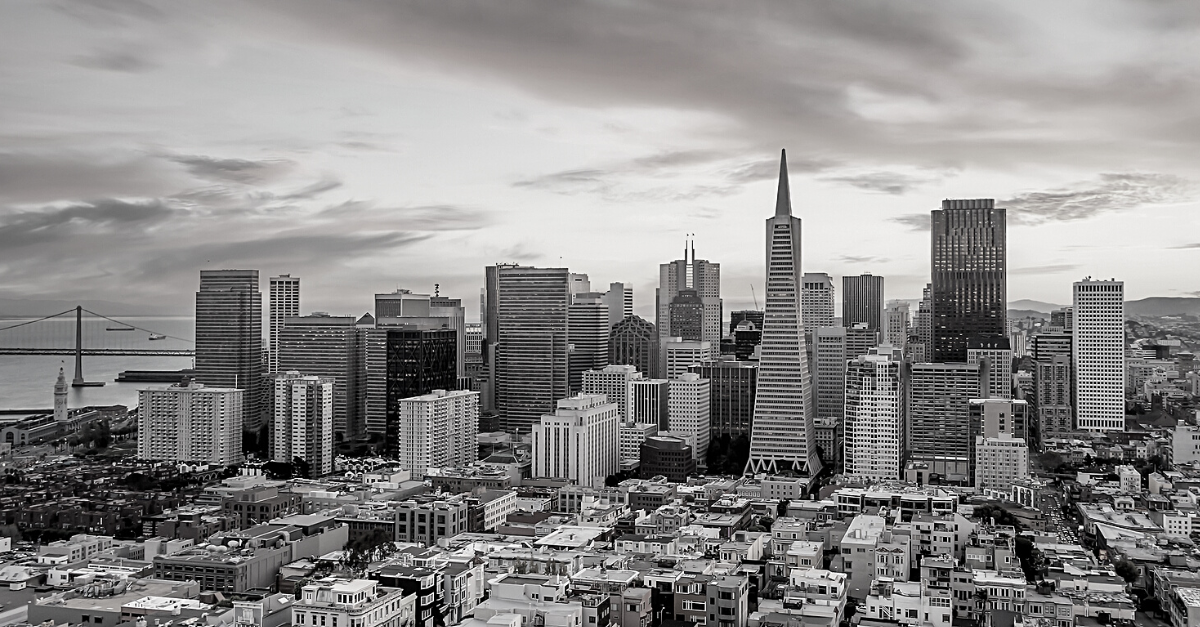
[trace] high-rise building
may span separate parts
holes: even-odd
[[[853,358],[848,356],[846,350],[846,328],[839,326],[817,328],[815,336],[814,382],[815,410],[817,417],[841,420],[844,414],[845,384],[845,372],[847,361]]]
[[[445,318],[448,327],[456,332],[457,349],[456,354],[457,376],[462,377],[466,374],[465,362],[466,342],[466,333],[465,310],[460,299],[451,298],[435,295],[430,298],[430,311],[429,316],[433,318]]]
[[[1059,328],[1069,332],[1073,330],[1073,307],[1064,307],[1051,312],[1050,315],[1050,326]]]
[[[629,415],[625,420],[640,424],[657,424],[662,431],[669,428],[669,381],[665,379],[636,379],[630,381],[627,398]]]
[[[805,332],[811,335],[815,333],[818,328],[835,326],[835,289],[831,276],[825,273],[805,273],[802,278],[803,284],[801,297]]]
[[[932,211],[931,228],[931,262],[932,274],[931,291],[933,338],[932,362],[966,362],[967,339],[973,336],[1007,336],[1006,309],[1006,209],[995,207],[993,199],[950,200],[943,200],[941,209]]]
[[[746,320],[741,322],[733,332],[734,348],[733,354],[736,359],[741,360],[749,360],[753,358],[757,349],[761,345],[762,331],[761,327],[755,327],[751,321]]]
[[[749,322],[753,324],[754,328],[761,330],[763,325],[764,317],[764,312],[760,310],[740,310],[731,312],[731,316],[729,328],[729,333],[733,334],[742,322]]]
[[[696,296],[700,298],[703,311],[701,332],[699,340],[708,341],[714,347],[719,347],[721,338],[722,306],[720,295],[720,264],[695,258],[694,242],[684,247],[684,258],[660,265],[660,275],[659,286],[656,290],[657,328],[659,336],[660,356],[660,366],[665,369],[666,359],[664,345],[671,337],[684,337],[671,326],[671,307],[679,296],[681,290],[695,290]]]
[[[628,403],[629,387],[631,382],[642,379],[642,375],[632,365],[610,365],[600,369],[586,370],[582,376],[582,393],[587,395],[602,394],[610,401],[617,404],[620,417],[623,424],[630,420]]]
[[[1069,355],[1055,355],[1047,359],[1036,362],[1035,378],[1039,434],[1042,439],[1067,437],[1074,429],[1071,387],[1071,359]]]
[[[405,289],[398,288],[395,292],[383,294],[375,294],[375,310],[374,315],[375,319],[388,318],[415,317],[430,317],[430,296],[426,294],[417,294]]]
[[[463,356],[464,370],[464,375],[472,379],[472,389],[480,390],[480,380],[483,375],[483,361],[482,342],[483,336],[482,325],[478,323],[466,323],[464,334],[464,352]]]
[[[674,336],[687,340],[702,341],[704,334],[705,305],[697,290],[688,288],[679,290],[676,296],[669,305],[670,327],[676,335]]]
[[[246,394],[244,389],[208,387],[189,380],[169,386],[139,390],[138,458],[150,460],[204,462],[221,465],[239,464],[242,460],[243,400]]]
[[[363,415],[360,403],[359,385],[365,385],[366,373],[359,370],[362,366],[358,357],[358,331],[355,317],[312,315],[285,319],[280,329],[277,367],[283,372],[297,371],[303,374],[328,378],[333,381],[332,405],[333,417],[332,436],[335,442],[349,441],[364,433]]]
[[[908,302],[898,301],[893,303],[886,308],[886,331],[883,341],[891,346],[904,349],[907,355],[907,347],[910,330],[910,308]]]
[[[478,424],[480,405],[478,392],[467,390],[450,391],[437,389],[426,394],[398,400],[399,440],[396,448],[402,469],[409,470],[414,478],[424,478],[430,468],[463,466],[476,461]]]
[[[647,437],[640,446],[639,472],[642,479],[650,479],[656,476],[664,476],[669,482],[684,483],[688,477],[696,472],[696,455],[685,438],[661,434]]]
[[[634,315],[633,286],[627,283],[615,282],[610,284],[609,290],[602,296],[609,311],[609,327],[613,326],[630,316]]]
[[[1036,361],[1047,361],[1056,356],[1065,356],[1070,357],[1072,353],[1073,340],[1071,332],[1055,329],[1041,331],[1031,337],[1031,357]]]
[[[849,360],[869,353],[870,349],[879,345],[881,332],[870,327],[865,323],[860,322],[846,327],[846,358]]]
[[[1015,481],[1029,478],[1029,456],[1025,435],[1027,431],[1027,405],[1024,401],[999,399],[980,399],[969,402],[969,413],[974,444],[971,461],[972,478],[977,489],[1009,490]]]
[[[395,457],[400,441],[400,400],[429,394],[436,390],[455,390],[458,382],[456,365],[457,333],[449,328],[423,328],[418,323],[384,327],[377,326],[375,334],[384,334],[385,402],[384,421],[382,425],[368,421],[367,428],[369,433],[382,435],[386,452]]]
[[[333,471],[333,425],[334,381],[330,378],[303,375],[295,370],[272,375],[271,411],[273,422],[271,452],[273,461],[291,463],[298,458],[308,464],[308,478],[320,477]]]
[[[752,473],[790,471],[801,475],[814,476],[822,469],[814,441],[814,411],[801,306],[801,220],[792,215],[785,152],[781,157],[780,178],[774,215],[766,220],[766,308],[751,441],[751,448],[747,471]]]
[[[936,474],[949,482],[969,483],[972,478],[969,462],[974,444],[969,422],[969,400],[978,399],[983,385],[979,366],[965,363],[920,363],[912,365],[909,377],[908,448],[911,460],[928,464],[930,473]]]
[[[608,363],[615,365],[631,365],[650,379],[659,376],[660,350],[657,332],[653,324],[635,315],[630,315],[610,329]]]
[[[665,345],[666,365],[665,375],[669,379],[677,378],[688,371],[689,366],[713,359],[717,357],[718,352],[710,342],[705,341],[685,340],[681,338],[669,338]]]
[[[901,349],[885,345],[870,349],[869,353],[850,360],[846,367],[845,386],[844,450],[843,455],[845,474],[856,477],[880,480],[891,480],[900,478],[906,453],[904,449],[906,428],[906,373]]]
[[[656,435],[659,430],[657,424],[629,423],[623,423],[619,430],[621,470],[639,467],[641,445],[648,437]]]
[[[1081,430],[1096,431],[1123,431],[1125,411],[1124,397],[1125,383],[1124,289],[1123,282],[1094,280],[1089,278],[1073,284],[1073,344],[1074,388],[1076,427]]]
[[[744,436],[748,437],[751,433],[758,368],[757,362],[749,362],[724,358],[717,360],[709,360],[688,367],[689,371],[697,374],[710,382],[710,436],[727,435],[733,437]]]
[[[711,395],[710,380],[702,379],[697,373],[685,372],[678,377],[669,381],[668,420],[669,430],[673,435],[687,439],[697,460],[705,460],[710,438],[710,401]]]
[[[606,478],[619,471],[619,422],[617,405],[608,401],[601,395],[579,395],[559,400],[555,413],[542,416],[539,423],[532,427],[533,450],[533,475],[537,477],[566,479],[587,487],[603,487]]]
[[[968,339],[967,363],[981,365],[981,372],[985,372],[984,382],[985,386],[981,393],[981,398],[1002,399],[1011,399],[1013,395],[1013,357],[1008,338],[1004,336],[977,336]]]
[[[842,305],[842,326],[851,327],[858,323],[866,323],[867,327],[876,331],[884,331],[885,320],[884,277],[864,273],[858,276],[843,276]]]
[[[577,392],[581,389],[583,373],[588,370],[599,369],[609,364],[609,309],[602,294],[588,292],[574,295],[568,310],[569,386],[572,392]]]
[[[299,316],[300,277],[292,277],[289,273],[269,278],[270,306],[269,330],[268,365],[267,372],[272,373],[280,372],[278,360],[278,341],[279,333],[286,319]]]
[[[487,268],[487,320],[484,337],[490,376],[494,382],[495,409],[499,414],[502,428],[507,431],[526,433],[545,414],[554,412],[556,400],[568,397],[569,377],[568,310],[571,302],[571,274],[566,268],[539,268],[502,264]]]
[[[247,391],[241,401],[243,416],[240,424],[247,430],[257,431],[261,428],[265,366],[263,356],[262,300],[257,270],[206,270],[200,272],[200,285],[196,294],[195,359],[196,381],[211,388],[235,388]]]
[[[933,342],[933,318],[932,314],[931,285],[927,284],[923,289],[922,299],[919,303],[918,310],[913,316],[912,335],[915,340],[910,342],[908,351],[912,356],[911,360],[915,363],[929,362],[932,358]]]

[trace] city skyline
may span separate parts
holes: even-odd
[[[598,284],[620,279],[636,287],[638,315],[651,320],[655,267],[692,232],[706,257],[722,263],[726,311],[752,308],[751,284],[763,290],[749,219],[770,191],[774,155],[781,146],[793,147],[793,185],[813,238],[804,267],[838,276],[869,272],[888,277],[889,295],[916,300],[928,276],[925,223],[942,198],[993,198],[1011,214],[1010,295],[1066,305],[1071,283],[1084,275],[1122,277],[1130,298],[1186,295],[1200,286],[1174,282],[1155,268],[1185,265],[1196,254],[1186,226],[1195,221],[1188,111],[1195,86],[1169,78],[1185,71],[1194,22],[1173,14],[1177,7],[1111,3],[1135,28],[1119,27],[1075,4],[1037,15],[1056,28],[1054,44],[1020,34],[1041,31],[1024,6],[846,12],[834,7],[795,7],[772,18],[789,37],[761,37],[765,19],[753,10],[578,7],[578,20],[559,20],[527,7],[484,7],[475,21],[449,8],[370,7],[354,19],[332,19],[319,4],[277,14],[273,7],[140,7],[136,4],[5,5],[4,69],[14,78],[0,86],[8,120],[0,205],[0,288],[7,297],[121,298],[185,314],[196,269],[257,268],[265,277],[289,272],[306,278],[306,309],[362,314],[374,293],[402,286],[425,294],[435,282],[470,308],[484,266],[504,261],[589,272]],[[743,50],[741,58],[716,58],[694,42],[698,35]],[[985,44],[954,25],[985,18],[994,30]],[[568,28],[585,54],[560,50],[549,33]],[[600,70],[632,61],[645,71],[616,77]],[[821,50],[823,55],[793,55],[781,41]],[[683,72],[683,82],[671,88],[660,78]],[[1104,56],[1085,42],[1112,42]],[[471,52],[446,42],[471,37]],[[896,67],[875,68],[881,50]],[[421,30],[447,33],[445,41],[430,40]],[[381,37],[382,25],[408,36]],[[746,89],[731,98],[730,80]]]

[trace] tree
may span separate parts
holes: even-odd
[[[789,499],[783,499],[778,503],[777,508],[777,517],[783,517],[787,515],[787,512],[790,501]]]
[[[1123,578],[1127,583],[1131,584],[1137,580],[1140,574],[1139,568],[1135,564],[1128,560],[1120,560],[1114,563],[1113,568],[1117,575]]]
[[[307,478],[312,478],[311,471],[311,464],[306,460],[298,456],[297,456],[292,460],[293,474],[294,477]]]
[[[1042,573],[1042,557],[1040,552],[1036,547],[1031,539],[1025,536],[1018,536],[1015,541],[1015,552],[1021,564],[1022,570],[1025,575],[1028,582],[1034,582],[1038,580]]]

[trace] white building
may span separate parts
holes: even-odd
[[[189,380],[166,387],[139,390],[138,457],[144,459],[201,462],[225,465],[237,464],[243,460],[242,443],[244,390],[228,388],[209,388]]]
[[[637,467],[640,463],[640,455],[641,445],[647,438],[658,434],[659,428],[657,424],[629,422],[620,426],[619,433],[619,453],[620,463],[625,467]]]
[[[603,395],[580,395],[558,401],[555,414],[542,416],[540,423],[533,426],[533,477],[570,479],[583,486],[602,487],[606,477],[619,471],[619,425],[617,404],[606,401]]]
[[[845,407],[843,456],[846,475],[883,480],[900,479],[904,455],[903,446],[906,430],[906,400],[902,348],[888,346],[871,348],[869,353],[852,360],[847,364],[845,394]]]
[[[334,380],[328,377],[304,376],[294,370],[273,377],[272,416],[273,420],[272,457],[275,461],[289,463],[298,458],[308,462],[311,477],[320,477],[333,471],[333,408]]]
[[[409,470],[414,478],[423,478],[430,468],[462,466],[476,461],[479,411],[479,392],[467,390],[448,391],[435,389],[429,394],[399,400],[398,405],[398,443],[397,448],[402,469]]]
[[[1073,327],[1072,362],[1075,369],[1075,395],[1076,429],[1093,431],[1123,431],[1125,411],[1124,396],[1125,387],[1124,338],[1124,299],[1123,282],[1093,280],[1089,278],[1073,284]]]
[[[268,373],[274,373],[279,371],[279,330],[283,327],[285,319],[300,316],[300,277],[292,277],[289,273],[269,278],[270,308],[269,314],[268,363]]]
[[[673,337],[668,339],[665,345],[666,365],[666,378],[674,379],[687,372],[689,366],[699,364],[704,361],[715,359],[717,355],[713,342],[705,341],[685,340],[678,337]]]
[[[1000,399],[972,399],[969,405],[969,413],[972,422],[978,421],[979,432],[975,439],[975,455],[974,484],[977,489],[1009,490],[1015,481],[1029,479],[1029,451],[1024,436],[1026,432],[1027,406],[1026,401],[1007,401]]]
[[[629,387],[631,382],[642,379],[642,375],[634,365],[610,365],[602,369],[584,371],[582,377],[582,394],[604,394],[609,402],[616,403],[622,422],[629,420],[630,416],[628,407]]]
[[[895,301],[886,307],[885,314],[886,330],[883,341],[895,347],[903,349],[907,346],[910,321],[910,306],[907,302]]]
[[[986,398],[1003,399],[1011,399],[1013,395],[1013,380],[1012,363],[1013,355],[1008,338],[997,338],[993,340],[968,341],[967,356],[967,364],[986,364],[987,375],[983,381],[987,389],[983,391]]]
[[[1116,468],[1116,472],[1118,476],[1122,492],[1126,494],[1136,495],[1140,495],[1142,491],[1142,481],[1140,473],[1131,465],[1121,465]]]
[[[806,333],[815,333],[818,328],[835,326],[835,288],[831,276],[825,273],[805,273],[802,278],[801,302],[803,314],[803,320]]]
[[[291,611],[291,623],[296,626],[315,627],[400,627],[414,624],[417,598],[416,594],[405,595],[402,589],[381,587],[375,580],[327,577],[305,585]]]
[[[669,380],[668,420],[670,432],[677,437],[684,437],[692,446],[694,459],[705,460],[710,439],[710,380],[700,378],[698,373],[684,372],[677,378]]]
[[[1179,465],[1189,464],[1200,461],[1200,427],[1190,425],[1184,421],[1179,420],[1173,432],[1172,445],[1172,459],[1174,464]]]
[[[629,414],[626,418],[626,422],[634,422],[640,424],[655,424],[661,429],[666,429],[668,424],[669,402],[669,382],[665,379],[637,379],[630,381],[627,401]]]

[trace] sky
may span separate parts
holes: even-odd
[[[596,287],[618,280],[634,284],[636,311],[652,320],[658,264],[680,257],[685,237],[693,233],[698,257],[721,263],[725,311],[753,307],[752,285],[762,295],[765,220],[773,212],[779,150],[787,148],[794,213],[803,219],[804,271],[884,275],[888,299],[916,299],[929,276],[928,214],[945,198],[993,198],[1008,211],[1008,296],[1069,304],[1072,282],[1087,276],[1125,280],[1127,297],[1200,295],[1200,166],[1200,2],[1167,0],[970,3],[948,0],[919,2],[492,1],[464,2],[142,2],[138,0],[14,0],[0,3],[0,296],[10,298],[107,299],[191,314],[200,268],[253,268],[264,278],[285,272],[302,278],[301,310],[359,314],[372,309],[372,294],[402,288],[461,297],[475,320],[484,266],[506,261],[587,273]]]

